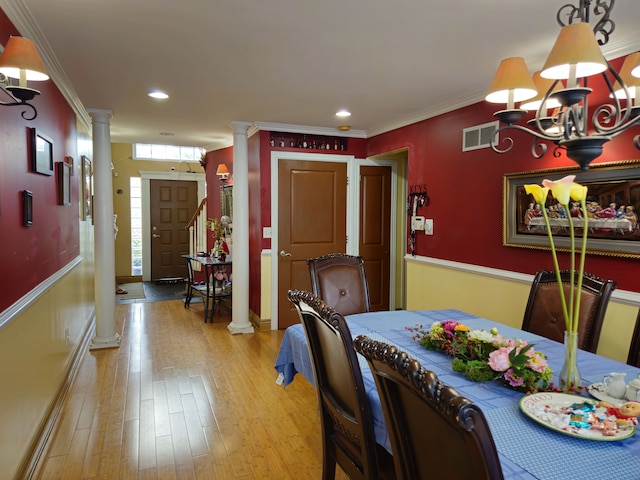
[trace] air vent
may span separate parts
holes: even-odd
[[[499,127],[499,121],[495,121],[493,122],[487,123],[463,129],[463,140],[462,151],[464,152],[484,148],[489,148],[490,146],[491,139],[494,133]]]

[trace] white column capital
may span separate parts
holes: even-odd
[[[97,123],[102,122],[108,123],[113,116],[112,110],[96,109],[88,109],[87,111],[91,117],[93,123]]]
[[[230,124],[233,130],[234,134],[242,134],[246,135],[249,129],[253,124],[252,122],[238,121],[232,121]]]

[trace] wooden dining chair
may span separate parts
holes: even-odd
[[[522,330],[531,332],[559,342],[564,342],[565,323],[558,285],[555,271],[539,270],[533,280],[522,324]],[[605,314],[611,294],[616,287],[616,282],[612,280],[606,280],[585,272],[583,277],[578,329],[579,348],[594,353],[596,351]],[[560,270],[561,278],[568,307],[570,284],[570,270]],[[577,285],[577,274],[573,282]]]
[[[356,354],[353,348],[351,334],[344,317],[311,293],[302,291],[290,290],[287,296],[297,309],[306,335],[314,372],[315,383],[318,398],[322,431],[323,455],[323,480],[335,479],[336,463],[352,479],[367,479],[394,478],[393,462],[389,453],[375,441],[372,416]]]
[[[434,478],[469,480],[500,480],[503,475],[494,441],[485,417],[480,408],[451,387],[442,383],[434,372],[424,369],[419,362],[393,346],[373,340],[366,336],[358,336],[354,341],[354,348],[366,358],[374,375],[391,444],[397,480],[408,480]]]
[[[627,360],[627,364],[635,366],[640,368],[640,309],[639,309],[635,324],[634,330],[632,336],[630,347]]]
[[[312,292],[330,306],[344,315],[368,312],[370,311],[370,303],[369,292],[364,263],[364,259],[360,256],[355,256],[338,253],[334,253],[307,260],[311,279]]]

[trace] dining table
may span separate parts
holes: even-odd
[[[479,406],[487,419],[495,442],[504,476],[508,480],[557,479],[640,480],[640,439],[637,434],[617,441],[605,441],[569,435],[543,425],[524,414],[519,402],[525,394],[496,381],[474,382],[451,368],[452,358],[441,352],[426,349],[414,339],[415,331],[409,330],[420,326],[427,331],[433,323],[448,320],[458,321],[473,329],[490,330],[495,327],[503,337],[525,340],[546,355],[556,383],[564,360],[564,345],[547,338],[455,309],[437,310],[407,310],[361,313],[346,317],[352,336],[365,335],[375,340],[394,345],[416,359],[428,370],[434,371],[442,382],[452,387]],[[290,384],[299,374],[314,386],[314,374],[305,334],[301,324],[295,324],[285,330],[275,364],[277,375],[276,382],[284,387]],[[625,373],[627,382],[640,376],[640,369],[593,353],[578,350],[578,368],[585,386],[602,382],[604,376],[614,372]],[[372,413],[376,441],[392,453],[381,404],[372,373],[364,357],[357,355]],[[581,395],[583,400],[591,397],[586,388]]]

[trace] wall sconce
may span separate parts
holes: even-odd
[[[33,111],[33,116],[25,116],[26,110],[21,115],[26,120],[34,120],[37,116],[37,110],[29,101],[39,94],[38,90],[27,87],[27,81],[43,81],[49,79],[43,64],[42,60],[37,52],[35,45],[31,40],[21,37],[11,36],[8,41],[0,58],[0,85],[6,94],[14,100],[13,102],[0,102],[0,105],[9,106],[29,106]],[[13,86],[11,79],[16,79],[18,84]]]
[[[217,168],[216,175],[220,176],[220,181],[224,183],[225,182],[227,181],[230,175],[230,173],[226,165],[224,164],[219,164]]]

